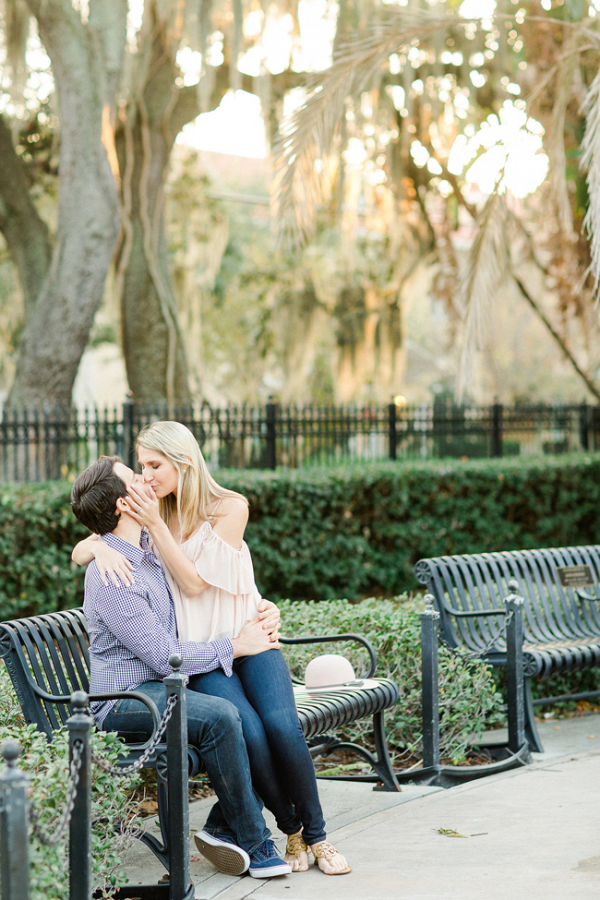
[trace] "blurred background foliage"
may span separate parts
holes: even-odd
[[[69,400],[75,383],[75,402],[120,402],[129,389],[136,399],[192,396],[216,403],[265,400],[270,394],[285,402],[370,402],[401,393],[410,401],[459,388],[461,370],[465,396],[474,401],[597,398],[598,315],[594,300],[596,260],[582,226],[586,212],[592,235],[596,219],[594,186],[580,165],[585,140],[590,173],[594,168],[599,36],[596,4],[587,0],[498,0],[366,2],[275,4],[265,11],[253,2],[121,2],[108,23],[101,16],[104,0],[88,5],[56,0],[41,5],[4,0],[0,161],[4,172],[21,171],[32,202],[25,210],[12,206],[8,178],[0,181],[0,320],[0,389],[11,400]],[[104,152],[116,176],[120,238],[104,237],[111,263],[88,296],[83,282],[76,301],[67,301],[52,264],[72,229],[89,227],[61,213],[67,170],[61,159],[72,136],[61,61],[67,48],[49,38],[50,14],[71,24],[83,54],[93,33],[104,38],[102,84],[106,86]],[[193,150],[194,140],[215,121],[196,117],[243,93],[260,99],[266,139],[266,158],[243,156],[252,142],[239,127],[235,155]],[[22,237],[37,215],[46,235],[46,257],[35,286],[26,282],[29,247]],[[306,237],[302,245],[281,241],[274,226],[299,220]],[[71,317],[74,323],[60,378],[51,374],[49,360],[60,362]],[[50,323],[44,304],[65,300],[60,325]],[[60,276],[66,284],[81,267],[76,257]],[[36,330],[44,334],[44,357],[31,339]]]

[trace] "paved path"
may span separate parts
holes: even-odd
[[[192,873],[198,900],[240,900],[251,897],[255,900],[406,900],[593,900],[600,898],[600,715],[542,724],[541,731],[546,753],[535,755],[533,765],[449,789],[407,787],[399,794],[376,792],[369,785],[323,782],[320,789],[331,840],[347,855],[355,869],[350,875],[328,878],[313,867],[309,871],[266,881],[222,876],[192,850]],[[137,843],[125,865],[132,883],[151,883],[163,873],[151,854]],[[200,830],[211,801],[199,801],[190,806],[191,827]],[[437,829],[452,829],[467,837],[448,837]]]

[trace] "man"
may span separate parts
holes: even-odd
[[[138,477],[116,457],[102,457],[78,477],[72,489],[71,502],[75,516],[101,540],[123,553],[132,565],[133,584],[104,584],[94,560],[87,566],[84,605],[90,636],[90,693],[104,693],[132,690],[142,691],[156,703],[162,713],[165,707],[165,691],[161,679],[171,672],[168,657],[175,652],[183,657],[182,674],[189,675],[211,671],[220,667],[230,675],[234,657],[257,654],[278,646],[278,612],[272,603],[258,620],[246,624],[237,638],[208,642],[178,641],[173,602],[161,565],[149,549],[147,532],[130,516],[127,489]],[[265,878],[288,873],[292,870],[278,855],[252,788],[249,764],[238,711],[229,701],[187,690],[188,739],[200,752],[218,800],[211,811],[204,829],[195,839],[200,851],[226,874],[241,874],[247,870],[252,877]],[[90,708],[99,727],[144,739],[153,730],[149,710],[135,698],[94,702]]]

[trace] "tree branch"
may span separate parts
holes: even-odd
[[[585,383],[589,391],[600,401],[600,391],[593,382],[580,367],[563,339],[554,328],[546,316],[531,295],[520,278],[513,273],[514,280],[523,296],[546,327],[564,355],[572,365],[577,373]]]

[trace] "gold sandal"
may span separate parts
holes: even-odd
[[[308,871],[308,847],[303,838],[301,833],[288,835],[286,847],[285,860],[291,867],[293,871]],[[305,860],[301,859],[304,853]]]
[[[314,862],[318,865],[318,859],[323,859],[328,862],[336,855],[341,855],[331,844],[326,841],[323,841],[311,846],[310,849],[314,856]],[[337,871],[325,872],[323,874],[332,875],[341,875],[346,874],[352,871],[352,866],[347,864],[346,867]]]

